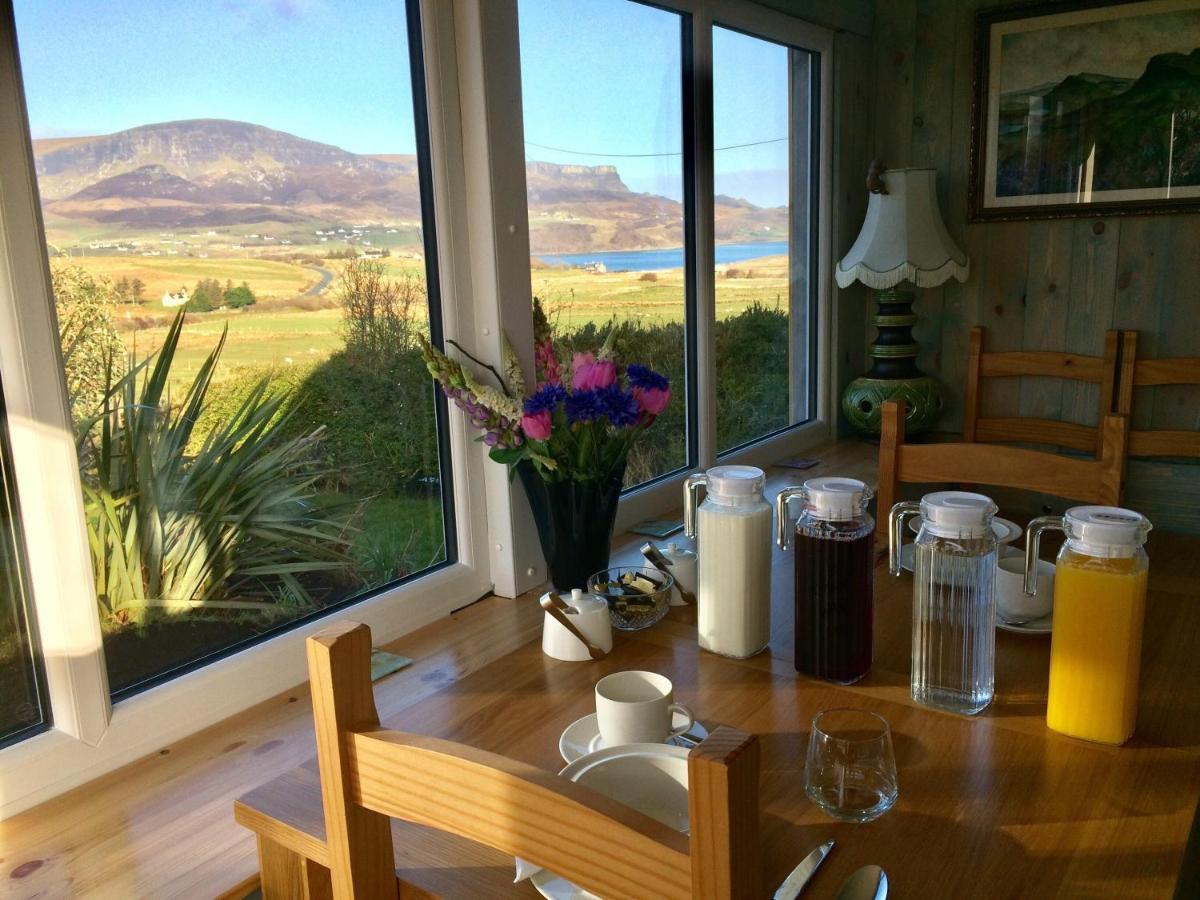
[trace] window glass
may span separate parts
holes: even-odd
[[[813,409],[815,350],[810,243],[814,232],[811,213],[815,199],[811,104],[815,55],[721,27],[713,28],[713,46],[717,432],[718,452],[724,452],[810,419]]]
[[[10,453],[3,399],[0,395],[0,746],[22,737],[47,725],[47,712],[42,700],[42,674],[28,606],[21,540],[10,466]]]
[[[532,287],[564,346],[596,350],[610,325],[620,325],[619,358],[645,364],[669,377],[674,398],[655,425],[641,434],[630,455],[625,486],[631,487],[685,466],[688,458],[685,376],[686,318],[683,123],[683,20],[681,15],[627,0],[519,0],[519,16]]]
[[[165,7],[158,1],[18,0],[15,4],[25,91],[82,479],[110,684],[118,696],[448,560],[448,501],[436,400],[415,341],[438,323],[421,190],[425,123],[416,120],[405,5],[207,0]]]

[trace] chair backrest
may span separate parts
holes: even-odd
[[[885,548],[888,532],[887,516],[898,497],[898,484],[905,483],[961,482],[1023,489],[1099,505],[1119,505],[1125,462],[1126,422],[1123,416],[1107,415],[1101,419],[1101,451],[1099,459],[1086,459],[994,444],[941,443],[905,444],[904,411],[895,400],[883,402],[882,408],[876,542]]]
[[[982,417],[980,411],[983,379],[992,377],[1041,376],[1099,384],[1098,421],[1112,412],[1116,380],[1119,333],[1113,329],[1106,333],[1104,356],[1098,357],[1048,351],[984,352],[985,329],[975,326],[970,333],[967,379],[964,401],[963,440],[969,442],[1023,442],[1052,445],[1101,455],[1103,437],[1100,428],[1056,420],[1031,417]]]
[[[1175,358],[1144,360],[1137,358],[1137,331],[1125,331],[1122,336],[1122,356],[1117,411],[1133,419],[1134,388],[1173,385],[1200,385],[1200,358]],[[1128,455],[1144,457],[1200,457],[1200,432],[1192,430],[1138,430],[1131,427],[1128,443]]]
[[[614,898],[726,898],[759,896],[758,799],[759,744],[754,736],[720,727],[688,755],[690,838],[588,788],[526,764],[453,742],[380,728],[370,681],[371,632],[364,624],[340,623],[306,641],[333,895],[337,899],[398,897],[389,819],[393,817],[462,836],[540,865],[599,895]]]

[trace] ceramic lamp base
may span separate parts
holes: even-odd
[[[945,403],[945,395],[941,383],[928,374],[909,378],[890,379],[859,377],[848,385],[842,396],[842,411],[849,422],[859,433],[870,436],[879,436],[881,428],[881,407],[884,401],[892,399],[905,403],[907,407],[905,429],[906,435],[915,435],[928,431],[942,414]]]

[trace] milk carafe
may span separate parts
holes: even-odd
[[[914,547],[911,694],[916,703],[960,713],[975,714],[986,708],[992,700],[994,688],[995,603],[994,590],[997,545],[991,524],[998,507],[985,495],[956,491],[946,491],[928,494],[919,502],[901,502],[892,507],[889,518],[890,572],[895,576],[900,575],[902,532],[905,517],[919,512],[923,520]]]
[[[698,561],[697,608],[698,641],[702,648],[718,654],[738,658],[750,657],[766,647],[770,639],[771,576],[771,508],[763,496],[765,473],[759,468],[740,465],[722,465],[685,480],[685,532],[697,540]],[[703,502],[697,505],[697,492],[701,486],[707,490]]]
[[[1143,626],[1149,562],[1143,546],[1152,524],[1143,516],[1131,510],[1099,506],[1082,506],[1069,509],[1063,517],[1041,517],[1030,522],[1026,544],[1026,592],[1036,591],[1038,550],[1042,531],[1049,528],[1062,529],[1067,538],[1056,560],[1053,621],[1046,723],[1053,730],[1082,739],[1111,744],[1123,744],[1133,733],[1136,721]]]
[[[861,480],[838,477],[823,477],[806,480],[801,487],[784,488],[776,498],[777,544],[786,549],[790,535],[794,532],[795,609],[794,628],[795,653],[794,664],[799,673],[843,684],[859,680],[870,670],[873,656],[873,612],[874,520],[867,512],[867,504],[873,494]],[[792,498],[803,500],[804,508],[792,527],[786,508]]]

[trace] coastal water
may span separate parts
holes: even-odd
[[[683,247],[632,251],[615,251],[553,254],[537,254],[536,258],[552,266],[582,267],[594,263],[603,263],[608,272],[635,271],[648,271],[683,268],[684,262]],[[737,262],[787,253],[787,241],[768,242],[716,244],[715,249],[715,259],[718,264]]]

